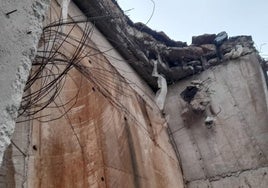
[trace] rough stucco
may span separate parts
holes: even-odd
[[[253,187],[267,187],[268,183],[267,169],[268,163],[268,128],[267,124],[268,120],[267,111],[268,106],[267,89],[265,81],[257,55],[254,53],[233,60],[228,61],[212,69],[207,70],[199,75],[196,75],[191,78],[181,81],[169,88],[165,111],[169,116],[169,125],[180,155],[184,176],[190,188],[199,187],[237,187],[245,185]],[[180,94],[184,89],[193,80],[206,80],[211,78],[207,85],[211,93],[211,105],[214,110],[220,113],[214,117],[215,123],[210,129],[205,126],[206,115],[202,114],[197,114],[187,110],[189,106],[181,99]]]
[[[0,168],[0,188],[4,188],[25,187],[25,183],[27,179],[27,166],[28,158],[27,158],[29,143],[30,127],[30,122],[25,122],[23,123],[18,123],[16,124],[14,132],[12,136],[12,140],[13,144],[10,144],[6,150],[5,151],[3,159],[4,159],[1,167]],[[22,118],[18,119],[22,121]]]
[[[0,163],[2,162],[2,158],[5,150],[10,143],[10,138],[14,130],[17,113],[21,100],[24,86],[28,76],[31,65],[31,61],[34,57],[40,34],[42,30],[42,22],[49,0],[41,0],[37,1],[29,0],[13,0],[11,1],[1,1],[0,10],[0,24],[2,27],[0,31],[0,57],[1,61],[0,66],[0,86],[1,90],[0,95]],[[5,14],[15,10],[16,11],[8,15]]]

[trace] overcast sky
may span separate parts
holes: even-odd
[[[151,0],[117,0],[117,1],[124,11],[129,10],[125,13],[135,22],[140,22],[147,23],[150,18],[148,26],[157,31],[163,31],[171,38],[175,40],[185,41],[190,45],[192,36],[207,33],[218,33],[225,30],[229,36],[244,35],[252,35],[254,41],[258,49],[261,49],[263,55],[268,55],[268,0],[154,0],[155,4],[155,8],[152,19],[150,19],[154,6]]]

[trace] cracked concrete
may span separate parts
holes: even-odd
[[[267,167],[268,163],[268,150],[267,145],[268,132],[267,121],[268,103],[266,82],[260,64],[258,56],[255,52],[239,58],[227,61],[221,65],[207,70],[200,74],[188,79],[183,80],[169,87],[165,109],[165,113],[169,115],[169,125],[180,155],[185,179],[190,188],[201,187],[231,187],[248,186],[242,178],[236,178],[236,172],[243,172],[240,176],[245,173],[249,183],[253,187],[267,187],[267,176],[259,176],[258,169]],[[186,103],[180,96],[181,91],[190,84],[192,80],[205,80],[210,79],[208,86],[210,91],[211,105],[215,112],[219,112],[214,118],[214,124],[209,130],[205,125],[205,114],[197,114],[193,112],[183,113],[188,108]],[[253,174],[244,172],[246,170],[255,170]],[[227,177],[223,181],[223,176]]]
[[[101,0],[97,1],[93,0],[89,0],[85,1],[81,0],[73,0],[83,12],[91,19],[98,18],[95,23],[98,28],[125,59],[128,59],[128,63],[133,67],[140,77],[144,79],[151,88],[155,91],[158,89],[157,78],[150,76],[154,66],[153,61],[156,60],[159,62],[158,67],[158,72],[164,76],[169,85],[177,81],[201,72],[205,70],[206,68],[220,64],[217,57],[218,53],[214,42],[216,35],[214,34],[206,34],[201,36],[193,37],[193,41],[191,45],[188,45],[184,42],[171,40],[164,32],[161,32],[154,31],[144,24],[140,23],[134,23],[127,17],[114,0]],[[218,48],[222,55],[230,52],[233,48],[234,44],[243,46],[243,50],[242,54],[248,53],[247,48],[254,52],[253,42],[250,36],[240,36],[238,37],[231,37],[223,42],[223,44]]]
[[[48,0],[40,0],[36,1],[32,0],[13,0],[11,1],[1,1],[0,12],[0,25],[3,26],[0,32],[0,57],[1,61],[0,66],[0,86],[1,90],[0,95],[0,163],[2,163],[2,158],[5,151],[10,142],[10,138],[14,130],[17,113],[21,100],[24,88],[31,66],[31,60],[34,58],[36,49],[42,29],[42,22],[44,19],[45,13],[50,1]]]
[[[149,102],[140,99],[141,94],[129,88],[133,96],[130,100],[122,95],[120,99],[141,123],[134,122],[131,116],[122,116],[122,110],[111,104],[108,99],[95,90],[92,84],[84,80],[89,87],[82,88],[84,92],[79,99],[79,103],[71,112],[72,126],[66,128],[67,120],[63,119],[53,122],[36,124],[33,129],[32,140],[28,140],[29,127],[26,123],[13,138],[22,150],[10,145],[10,138],[14,130],[16,117],[23,91],[35,53],[41,31],[48,0],[31,1],[23,0],[1,2],[0,11],[0,24],[6,26],[0,33],[0,69],[1,73],[0,78],[0,160],[5,152],[6,160],[0,172],[0,187],[31,185],[35,188],[39,185],[46,186],[48,181],[51,186],[62,187],[70,186],[81,187],[87,185],[120,187],[126,187],[130,185],[142,187],[166,187],[183,186],[182,178],[174,152],[168,142],[164,120],[157,110],[146,106]],[[82,8],[89,6],[97,12],[111,17],[95,23],[103,31],[109,27],[107,37],[121,44],[112,43],[154,90],[157,82],[151,75],[154,60],[159,60],[159,69],[167,78],[169,84],[188,76],[194,75],[169,87],[165,112],[169,117],[170,133],[174,138],[175,145],[180,157],[184,176],[189,188],[202,187],[268,187],[267,169],[268,164],[267,91],[259,60],[249,36],[232,37],[219,47],[224,59],[219,61],[214,43],[215,34],[193,37],[193,45],[188,46],[184,43],[170,40],[164,33],[154,31],[141,23],[135,24],[123,17],[119,19],[112,12],[121,14],[113,1],[76,1]],[[210,109],[214,124],[209,128],[205,126],[206,116],[187,110],[187,106],[179,97],[179,93],[193,80],[210,80],[209,87],[211,94]],[[92,40],[97,43],[108,43],[102,35]],[[119,88],[123,87],[123,82],[114,82]],[[26,152],[30,150],[30,158],[25,158]],[[113,65],[113,61],[107,55],[106,59]],[[65,8],[70,0],[63,0]],[[29,142],[32,144],[32,149],[27,151]],[[63,15],[67,16],[67,9],[63,10]],[[30,170],[28,175],[25,174],[28,166]],[[144,134],[144,126],[149,134]],[[124,59],[116,54],[117,59]],[[8,177],[4,181],[1,177]]]
[[[45,120],[43,115],[49,113],[49,119],[56,119],[52,121],[32,121],[30,140],[27,156],[27,181],[24,187],[55,187],[59,188],[74,187],[153,187],[183,187],[183,182],[180,170],[173,149],[168,141],[168,136],[165,131],[165,120],[156,105],[151,105],[151,100],[147,101],[139,91],[147,92],[148,86],[135,89],[132,85],[139,83],[139,77],[130,71],[128,63],[113,49],[108,52],[115,51],[112,55],[100,53],[95,42],[103,47],[109,47],[107,40],[95,30],[91,36],[95,41],[88,40],[88,45],[86,51],[96,54],[83,59],[80,63],[86,66],[84,70],[103,70],[101,74],[97,72],[91,72],[97,81],[106,78],[105,83],[97,85],[88,74],[82,75],[80,71],[72,69],[66,77],[65,84],[56,103],[70,100],[73,96],[77,96],[76,104],[68,103],[66,108],[73,107],[65,117],[58,118],[62,113],[62,108],[47,108],[37,114],[36,117],[41,116],[40,120]],[[51,17],[58,20],[57,14],[61,11],[59,4],[52,0],[51,7]],[[77,24],[70,34],[70,37],[82,37],[81,24]],[[64,42],[64,52],[70,52],[75,53],[76,45],[69,46]],[[124,79],[116,70],[122,70],[131,80],[131,84]],[[76,10],[72,2],[69,7],[69,12]],[[120,67],[115,65],[114,59],[120,59]],[[38,83],[32,86],[33,91],[39,87]],[[67,26],[66,31],[71,27]],[[81,84],[79,88],[77,82]]]
[[[262,167],[264,168],[253,169],[249,170],[241,171],[223,176],[219,176],[214,178],[215,179],[209,179],[196,180],[188,183],[187,186],[189,188],[217,188],[236,187],[257,188],[266,188],[268,184],[268,167]]]

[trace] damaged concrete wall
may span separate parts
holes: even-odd
[[[58,63],[57,58],[63,56],[69,60],[76,53],[79,39],[84,35],[86,25],[92,30],[84,46],[85,50],[78,61],[82,67],[76,64],[67,75],[61,92],[52,105],[36,114],[31,121],[17,125],[12,144],[5,152],[5,160],[0,170],[0,187],[7,187],[87,187],[184,187],[183,175],[188,187],[267,187],[268,156],[267,99],[267,91],[259,58],[255,51],[251,37],[246,36],[230,38],[217,49],[214,43],[216,35],[209,35],[193,38],[193,44],[188,46],[184,43],[170,40],[165,34],[153,31],[142,24],[134,24],[123,16],[121,11],[113,0],[107,1],[75,1],[93,23],[88,23],[80,10],[69,0],[61,0],[52,2],[46,23],[59,24],[53,32],[63,32],[54,39],[69,36],[74,43],[55,44],[49,45],[48,49],[60,49],[61,56],[50,58],[48,62]],[[10,11],[1,22],[16,30],[2,36],[5,42],[8,38],[19,45],[15,48],[8,42],[3,51],[5,65],[0,67],[5,74],[1,75],[1,86],[8,89],[1,93],[1,121],[6,121],[0,126],[13,125],[25,81],[30,67],[29,63],[34,54],[43,15],[47,1],[36,3],[30,8],[26,1],[15,2],[24,10]],[[169,86],[165,110],[166,120],[154,101],[154,94],[141,77],[155,90],[157,85],[156,79],[151,75],[154,61],[159,62],[158,71],[170,84],[188,76],[185,80]],[[175,150],[179,152],[179,157],[175,155],[166,130],[167,120],[170,127],[170,134],[174,140]],[[14,14],[29,10],[29,17],[20,16],[16,22],[10,21]],[[1,135],[5,142],[1,142],[5,148],[9,142],[6,135],[10,136],[14,126],[9,126],[10,130]],[[182,98],[182,92],[187,87],[192,96]],[[9,9],[13,1],[3,3],[1,10]],[[36,82],[31,89],[36,92],[42,82]],[[43,45],[50,34],[40,40],[39,47]],[[17,66],[17,61],[23,65],[16,76]],[[14,81],[19,90],[10,87]],[[66,20],[58,23],[61,14]],[[162,95],[166,96],[166,82]],[[100,27],[102,35],[93,25]],[[11,93],[16,90],[15,100]],[[23,54],[15,57],[12,50],[17,54]],[[64,21],[71,22],[61,26]],[[28,50],[28,41],[32,42]],[[179,163],[181,161],[183,176]],[[219,58],[218,50],[223,58]],[[27,51],[22,46],[27,45]],[[24,23],[22,27],[18,22]],[[134,66],[135,72],[130,65]],[[75,99],[73,104],[71,99]],[[112,42],[113,46],[108,41]]]
[[[30,126],[31,128],[30,122],[26,122],[22,123],[18,123],[16,124],[14,132],[11,138],[13,143],[9,145],[4,154],[2,166],[0,168],[0,187],[3,188],[26,187],[27,173],[28,160],[27,155],[28,157],[29,137],[31,131],[30,130]],[[21,120],[23,119],[18,119]]]
[[[182,177],[177,159],[170,144],[165,129],[163,119],[159,118],[160,115],[150,109],[142,99],[136,95],[131,95],[131,97],[120,97],[121,103],[123,103],[130,114],[125,114],[123,108],[119,110],[106,98],[89,81],[82,79],[83,88],[81,90],[76,104],[68,114],[68,118],[64,118],[46,123],[33,122],[33,130],[31,146],[37,149],[31,149],[31,155],[29,156],[28,187],[55,187],[59,188],[76,187],[143,187],[183,187]],[[78,89],[73,86],[72,81],[66,85],[73,89],[65,89],[62,100],[66,101],[76,93]],[[80,73],[75,72],[71,74],[79,81],[81,77]],[[126,89],[127,86],[119,82],[116,82],[117,87]],[[59,114],[57,110],[51,111],[55,116]],[[40,115],[49,113],[45,111]],[[131,94],[128,92],[123,94]]]
[[[157,78],[151,76],[154,66],[154,61],[158,61],[158,68],[159,72],[166,80],[168,84],[172,84],[177,81],[192,75],[204,71],[207,67],[216,65],[217,51],[214,41],[217,36],[214,34],[207,34],[204,36],[199,37],[194,37],[191,45],[187,45],[185,42],[175,41],[171,39],[163,32],[154,31],[144,24],[140,23],[133,23],[123,12],[115,0],[101,0],[97,1],[93,0],[73,0],[83,12],[90,18],[94,17],[96,18],[101,17],[102,19],[96,20],[95,24],[108,40],[120,53],[129,63],[135,70],[147,83],[155,92],[158,88]],[[227,43],[223,48],[224,53],[230,52],[230,49]],[[234,38],[228,41],[232,44],[232,40],[237,40]],[[254,43],[248,44],[250,47]],[[243,39],[241,38],[241,43],[243,43]]]
[[[12,186],[18,182],[17,186],[22,185],[15,178],[14,169],[22,174],[24,187],[55,187],[59,188],[78,187],[153,187],[183,187],[182,175],[178,161],[169,140],[166,130],[166,122],[160,111],[154,103],[151,96],[152,92],[130,68],[126,61],[113,49],[104,54],[98,47],[112,47],[102,35],[95,36],[97,29],[94,27],[94,32],[88,40],[85,51],[88,55],[79,62],[85,66],[84,73],[77,69],[71,70],[66,78],[65,84],[60,95],[54,102],[60,104],[67,102],[76,95],[75,103],[67,103],[67,106],[55,108],[51,106],[35,115],[35,117],[45,116],[31,121],[30,130],[24,129],[23,133],[26,138],[28,133],[31,137],[25,141],[29,147],[25,151],[21,134],[14,135],[14,140],[26,155],[17,160],[13,157],[4,167],[5,179],[5,187]],[[65,32],[72,31],[70,36],[77,39],[83,35],[84,24],[78,24],[72,29],[72,25],[65,25]],[[61,9],[60,4],[53,1],[50,8],[52,17],[46,19],[52,21],[58,18]],[[74,54],[77,44],[70,45],[66,42],[63,48],[65,56]],[[24,172],[18,170],[15,165],[9,165],[16,163],[25,164],[26,159],[26,168]],[[32,86],[32,91],[36,90],[41,84],[37,82]],[[7,156],[11,157],[16,148],[8,150]],[[64,116],[58,119],[69,107],[73,108]],[[72,11],[77,9],[72,3],[68,9]],[[131,82],[127,79],[129,72],[131,77]],[[41,39],[40,47],[43,41]]]
[[[193,188],[213,187],[217,188],[222,187],[252,187],[265,188],[268,184],[268,178],[267,174],[268,170],[268,106],[267,89],[262,69],[261,69],[259,56],[254,52],[238,58],[224,61],[219,65],[175,84],[169,87],[165,111],[169,116],[169,125],[180,155],[183,172],[188,187]],[[196,96],[192,97],[188,103],[180,96],[185,87],[203,83],[203,89],[198,88]]]
[[[92,34],[91,40],[95,43],[96,47],[101,51],[106,53],[102,54],[108,59],[112,66],[114,66],[120,75],[125,78],[125,80],[129,83],[130,87],[134,89],[142,98],[152,105],[153,105],[154,101],[155,94],[149,87],[147,82],[140,77],[139,73],[135,71],[129,62],[134,60],[129,59],[127,60],[127,64],[125,58],[118,52],[118,48],[114,47],[109,41],[109,38],[106,38],[98,29],[94,29],[91,34]],[[86,20],[87,18],[85,14],[71,1],[69,7],[69,14],[74,20],[79,21],[82,19]],[[102,19],[97,19],[97,21],[93,20],[96,26],[96,22],[103,21]],[[105,16],[104,21],[106,20],[107,22],[107,18]],[[151,74],[153,72],[150,72],[150,76]]]
[[[1,59],[0,68],[0,87],[1,89],[0,96],[0,164],[1,164],[4,153],[7,147],[10,143],[10,138],[14,130],[15,125],[15,121],[23,92],[24,87],[31,67],[31,61],[34,57],[36,49],[42,29],[42,22],[49,0],[41,0],[37,1],[31,0],[14,0],[12,1],[1,1],[0,6],[0,23],[1,27],[0,34],[0,61]]]

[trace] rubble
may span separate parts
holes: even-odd
[[[151,29],[142,23],[133,23],[124,13],[120,8],[116,1],[108,1],[102,0],[98,1],[90,0],[86,1],[78,0],[73,0],[83,12],[89,17],[104,17],[106,18],[96,20],[95,24],[98,28],[129,63],[136,71],[148,84],[154,91],[158,90],[157,78],[153,77],[151,74],[154,66],[152,60],[158,60],[158,72],[166,78],[167,84],[171,84],[186,77],[199,73],[209,68],[209,67],[217,65],[231,58],[238,58],[238,57],[255,51],[255,50],[251,36],[228,37],[226,32],[220,32],[218,35],[214,34],[205,34],[198,36],[194,36],[192,39],[192,44],[188,45],[184,42],[171,40],[163,31],[158,32]],[[237,45],[242,46],[244,52],[240,53],[241,48],[237,51]],[[236,49],[235,54],[228,54],[234,49]]]
[[[192,84],[188,86],[180,93],[180,95],[184,101],[188,103],[192,111],[196,112],[197,113],[201,113],[206,111],[207,107],[210,103],[210,96],[209,89],[205,84],[206,81],[194,80],[190,83]]]
[[[219,63],[218,58],[213,58],[208,61],[209,66],[214,66],[218,64]]]
[[[218,33],[215,38],[214,40],[214,44],[217,46],[219,46],[223,44],[223,42],[227,40],[228,38],[228,34],[224,31],[219,33]]]
[[[236,45],[235,48],[233,48],[230,52],[225,54],[224,57],[225,60],[234,59],[238,58],[242,55],[243,51],[243,47],[240,45]]]
[[[183,91],[180,95],[183,99],[185,101],[189,103],[192,101],[198,91],[198,90],[197,86],[187,86],[185,90],[183,90]]]
[[[192,39],[192,44],[195,45],[211,44],[214,44],[214,39],[216,38],[216,34],[202,34],[204,35],[197,36],[193,36]]]
[[[205,120],[205,124],[208,129],[212,128],[213,125],[215,120],[214,117],[208,116],[207,116]]]

